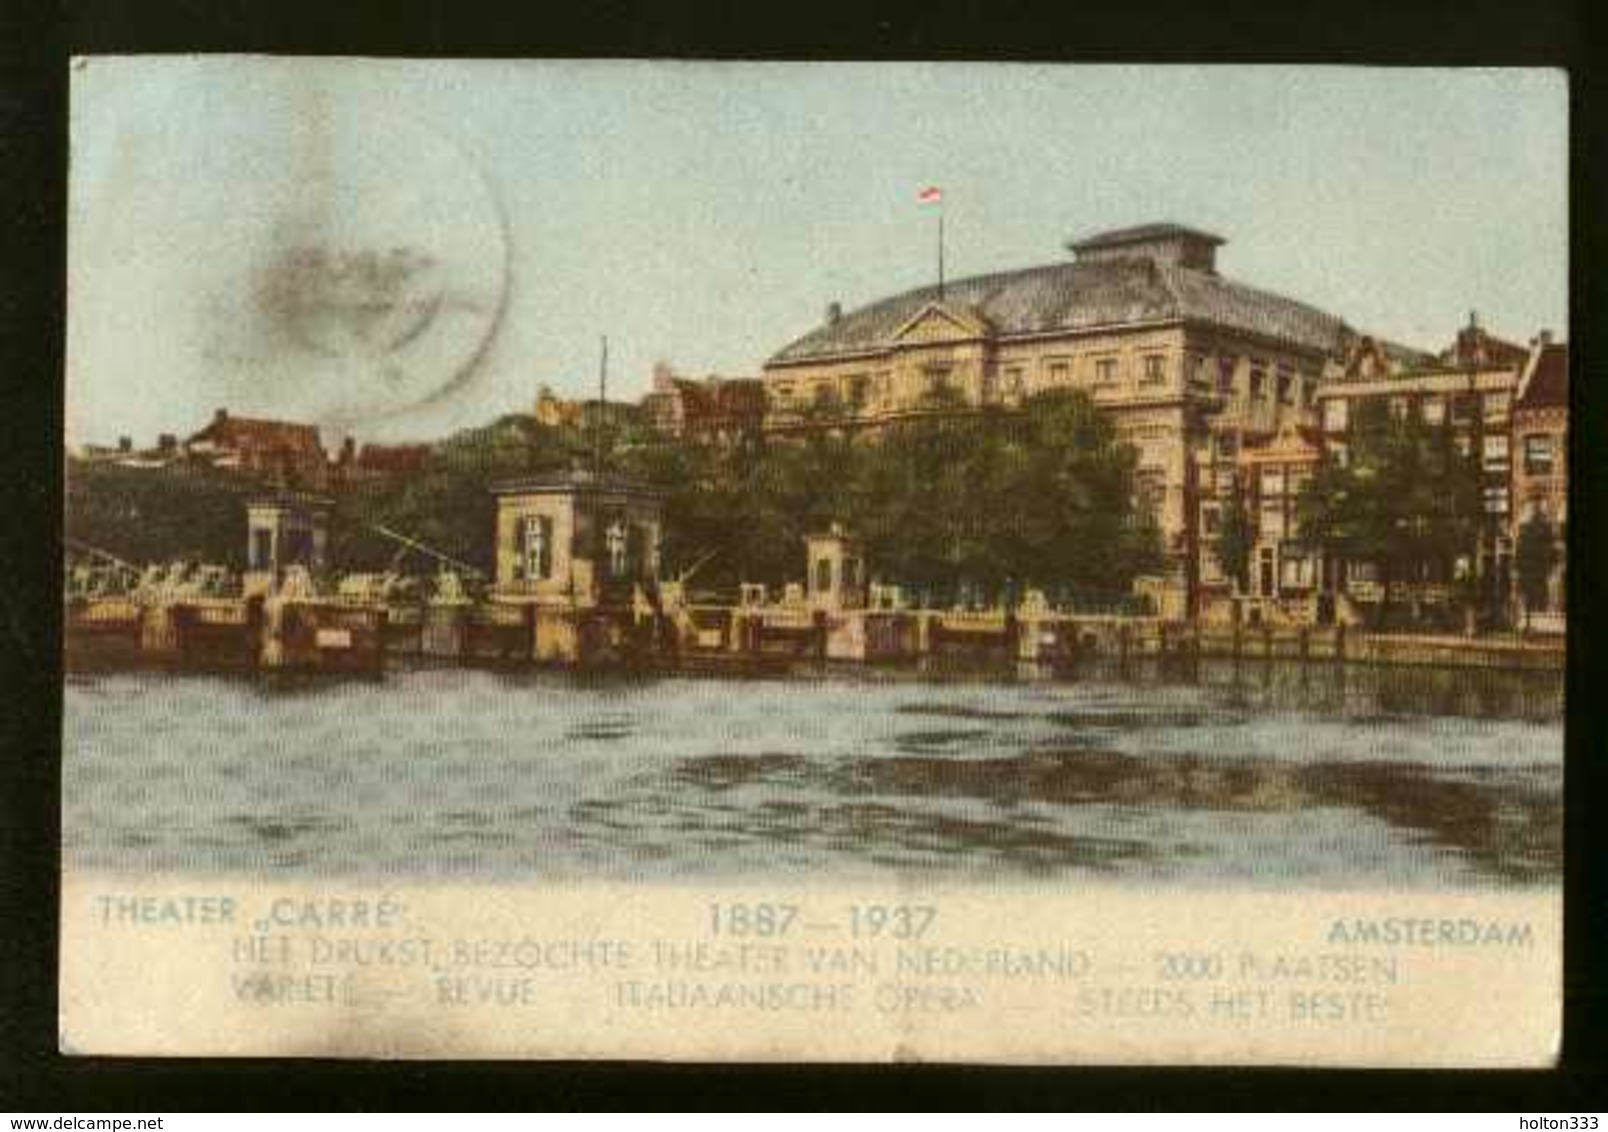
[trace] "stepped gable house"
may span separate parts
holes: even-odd
[[[1365,349],[1369,366],[1388,370],[1424,359],[1424,355],[1357,334],[1338,317],[1299,301],[1230,280],[1218,273],[1219,236],[1168,222],[1107,232],[1069,243],[1072,260],[916,289],[846,313],[833,303],[823,324],[775,353],[764,366],[768,430],[810,427],[824,419],[870,426],[921,410],[932,393],[960,398],[969,405],[1012,407],[1036,392],[1056,388],[1081,388],[1110,413],[1120,435],[1140,453],[1141,502],[1158,517],[1171,560],[1163,612],[1197,613],[1203,584],[1227,588],[1203,532],[1234,485],[1236,455],[1245,441],[1266,441],[1286,422],[1310,426],[1319,382],[1346,369]]]

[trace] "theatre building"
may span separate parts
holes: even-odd
[[[1209,532],[1238,483],[1240,450],[1272,441],[1284,425],[1311,426],[1321,382],[1343,373],[1362,345],[1386,372],[1423,360],[1424,356],[1363,337],[1337,317],[1299,301],[1231,280],[1217,271],[1222,237],[1174,224],[1150,224],[1075,240],[1066,261],[911,290],[848,312],[830,305],[824,323],[780,350],[765,364],[766,428],[773,433],[815,427],[871,427],[927,410],[942,397],[971,406],[1015,407],[1040,390],[1081,389],[1110,414],[1119,435],[1139,453],[1139,502],[1158,518],[1169,557],[1163,613],[1197,614],[1204,588],[1228,586],[1211,553]]]

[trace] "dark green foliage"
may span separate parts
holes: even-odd
[[[182,465],[160,468],[135,468],[70,460],[67,471],[65,530],[71,550],[73,542],[90,545],[138,565],[184,559],[224,564],[239,570],[244,564],[246,547],[245,500],[263,489],[245,476]]]
[[[1297,503],[1302,538],[1333,556],[1375,563],[1388,597],[1389,584],[1396,580],[1454,581],[1459,560],[1473,562],[1483,521],[1479,453],[1473,443],[1460,452],[1451,426],[1428,426],[1413,416],[1402,421],[1391,416],[1383,402],[1364,402],[1355,414],[1346,465],[1325,457]]]
[[[1533,610],[1546,608],[1548,601],[1548,580],[1559,559],[1556,532],[1545,514],[1538,512],[1521,525],[1514,553],[1514,565],[1517,577],[1517,584],[1526,617]]]
[[[1251,517],[1241,492],[1235,491],[1223,511],[1215,551],[1224,572],[1233,579],[1239,592],[1248,590],[1248,574],[1255,537]]]
[[[595,465],[600,453],[607,470],[662,486],[667,491],[663,567],[668,578],[698,566],[693,585],[718,588],[749,580],[775,585],[802,577],[804,536],[838,522],[865,538],[873,576],[949,597],[963,585],[989,597],[1028,586],[1104,594],[1126,592],[1134,575],[1161,565],[1159,533],[1131,507],[1135,452],[1117,443],[1110,423],[1082,395],[1059,393],[1036,397],[1023,413],[952,413],[935,401],[934,412],[858,438],[831,428],[719,447],[669,442],[630,422],[615,423],[604,436],[595,427],[544,427],[521,415],[457,434],[435,446],[424,468],[406,481],[339,492],[331,525],[330,562],[337,571],[382,569],[396,560],[410,569],[428,568],[428,561],[374,531],[381,524],[487,572],[492,568],[495,503],[489,487],[511,476]],[[143,532],[147,538],[106,542],[107,548],[137,561],[172,558],[193,531],[208,530],[204,557],[238,563],[244,548],[244,501],[224,490],[215,473],[188,473],[207,501],[205,523],[180,518]],[[113,482],[74,472],[70,509],[77,527],[109,531],[119,510],[162,511],[171,480],[166,473],[131,472]]]
[[[1105,594],[1125,592],[1135,574],[1160,566],[1160,537],[1153,523],[1136,517],[1131,506],[1135,453],[1116,442],[1109,422],[1082,395],[1056,394],[1035,398],[1024,413],[946,413],[947,403],[930,404],[933,412],[854,439],[839,431],[820,428],[797,437],[721,450],[660,451],[651,446],[622,454],[623,468],[669,488],[666,568],[672,574],[713,553],[697,580],[705,584],[761,581],[774,585],[801,577],[803,536],[839,522],[865,539],[874,577],[949,598],[963,585],[989,597],[1031,586]]]
[[[489,487],[497,481],[524,474],[560,470],[588,459],[578,430],[541,428],[529,417],[510,415],[487,426],[458,433],[434,447],[422,471],[402,481],[342,494],[338,499],[331,529],[331,562],[337,570],[373,570],[385,567],[402,548],[371,529],[378,523],[490,574],[492,567],[495,503]],[[411,552],[405,563],[414,569],[434,567]]]

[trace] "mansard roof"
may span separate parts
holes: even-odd
[[[967,309],[1001,337],[1061,333],[1178,320],[1197,322],[1254,335],[1317,352],[1339,354],[1352,334],[1343,321],[1312,306],[1223,278],[1212,272],[1141,258],[1094,261],[1075,261],[972,277],[948,283],[940,300],[937,286],[917,288],[841,315],[787,345],[767,361],[768,368],[889,349],[897,332],[929,305]]]

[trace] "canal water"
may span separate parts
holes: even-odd
[[[1072,682],[853,670],[788,680],[594,678],[551,673],[416,668],[367,682],[109,674],[67,681],[63,830],[66,867],[116,873],[183,872],[289,879],[773,880],[791,878],[1087,881],[1263,887],[1484,889],[1561,883],[1562,691],[1557,675],[1208,663],[1188,682],[1147,670],[1083,673]]]

